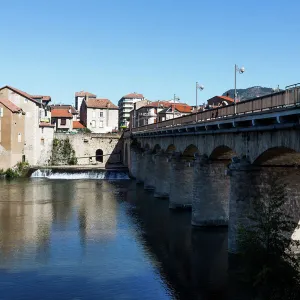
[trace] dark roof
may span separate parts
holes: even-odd
[[[31,95],[31,99],[32,98],[36,100],[38,99],[44,101],[44,102],[51,101],[51,97],[50,96],[40,95]]]
[[[112,103],[109,99],[98,99],[90,98],[85,101],[85,102],[88,108],[103,108],[114,109],[118,109],[118,107]]]

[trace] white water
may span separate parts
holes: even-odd
[[[109,180],[124,180],[129,179],[128,175],[126,172],[118,171],[83,171],[69,172],[57,171],[49,169],[44,169],[40,170],[40,169],[32,173],[31,178],[38,178],[59,179],[65,179],[69,180],[73,179],[88,179]]]

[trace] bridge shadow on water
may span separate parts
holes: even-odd
[[[126,196],[127,202],[131,204],[128,209],[128,213],[132,218],[138,229],[138,236],[146,251],[150,253],[154,263],[158,265],[160,274],[166,283],[173,292],[176,299],[234,299],[228,296],[228,279],[227,228],[196,229],[191,226],[191,212],[187,211],[178,211],[170,210],[168,206],[168,200],[158,199],[153,197],[153,193],[144,191],[142,187],[133,183]]]

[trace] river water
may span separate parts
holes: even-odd
[[[190,225],[191,215],[189,211],[171,211],[168,207],[168,201],[154,198],[152,193],[148,192],[131,180],[72,180],[36,178],[22,180],[0,181],[0,299],[126,299],[228,299],[227,266],[227,229],[196,230]]]

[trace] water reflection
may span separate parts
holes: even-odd
[[[227,299],[227,229],[201,230],[194,230],[190,224],[191,217],[190,212],[168,210],[168,201],[154,198],[152,193],[146,192],[132,181],[72,180],[57,180],[35,179],[26,181],[0,182],[0,281],[2,285],[2,299],[70,299],[74,298],[87,299]]]

